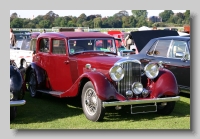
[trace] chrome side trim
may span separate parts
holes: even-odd
[[[126,105],[141,104],[151,103],[160,102],[167,102],[174,101],[178,101],[180,100],[180,96],[175,96],[177,97],[173,97],[159,98],[150,99],[134,100],[119,101],[107,102],[103,102],[103,107],[115,106]]]
[[[21,106],[25,104],[27,102],[24,100],[19,100],[15,101],[10,101],[10,107],[17,106]]]

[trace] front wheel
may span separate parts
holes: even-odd
[[[93,83],[92,85],[91,81],[88,81],[84,86],[82,91],[82,95],[81,98],[83,111],[87,119],[88,119],[95,122],[97,121],[101,121],[103,118],[105,114],[105,108],[102,107],[102,102],[98,97],[94,88]]]
[[[169,115],[173,110],[175,106],[175,103],[177,102],[173,101],[171,102],[163,103],[166,105],[162,105],[162,103],[158,104],[157,109],[157,113],[164,115]]]

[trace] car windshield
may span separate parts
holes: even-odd
[[[110,38],[88,38],[86,39],[70,39],[68,42],[69,50],[70,54],[81,53],[79,52],[95,51],[99,51],[112,53],[116,53],[116,48],[115,44],[114,39]]]

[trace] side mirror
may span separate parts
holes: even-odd
[[[184,54],[183,52],[176,52],[175,55],[176,58],[183,58]]]
[[[188,53],[182,52],[177,52],[175,55],[176,58],[181,58],[182,61],[185,61],[190,60],[190,55]]]

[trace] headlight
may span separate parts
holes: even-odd
[[[123,79],[124,75],[124,70],[121,66],[115,65],[117,66],[114,66],[110,69],[109,73],[112,80],[117,81],[121,81],[119,80]]]
[[[132,89],[132,90],[136,96],[137,95],[140,94],[143,90],[143,85],[139,82],[135,82],[134,84],[133,82]]]
[[[153,63],[151,63],[147,64],[144,68],[144,71],[147,77],[151,79],[152,79],[156,78],[159,72],[159,68],[157,64]]]
[[[10,99],[11,101],[14,97],[13,93],[11,91],[10,93]]]

